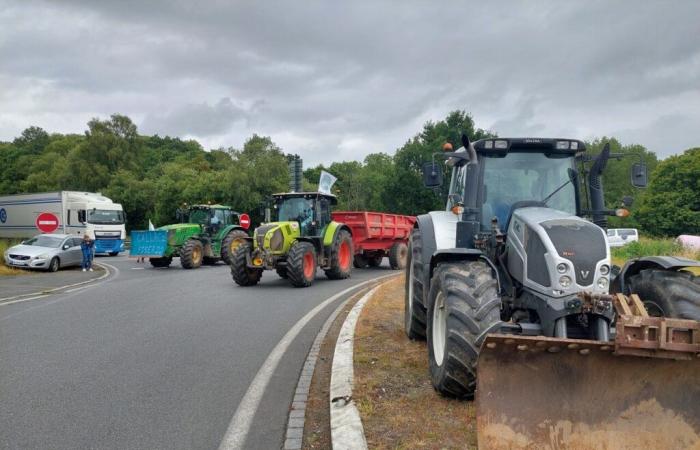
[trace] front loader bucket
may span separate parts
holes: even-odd
[[[168,244],[167,230],[150,230],[148,231],[131,231],[131,241],[130,256],[157,257],[164,257]]]
[[[476,397],[478,445],[480,449],[700,449],[700,355],[693,353],[683,360],[616,354],[616,344],[597,341],[504,335],[488,335],[479,355]]]

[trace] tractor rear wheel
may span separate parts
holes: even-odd
[[[370,267],[379,267],[384,257],[382,254],[375,254],[368,258],[368,262]]]
[[[425,339],[426,335],[426,328],[427,316],[426,309],[423,302],[423,284],[422,241],[419,229],[415,229],[412,233],[409,243],[409,251],[407,265],[408,268],[405,279],[405,292],[404,325],[407,336],[411,339]]]
[[[262,269],[255,269],[247,267],[247,257],[251,250],[251,245],[247,242],[244,243],[236,247],[232,255],[230,267],[232,277],[235,283],[241,286],[252,286],[257,284],[261,278],[262,274]]]
[[[172,257],[161,257],[157,258],[149,258],[149,262],[154,268],[158,268],[169,267],[172,261]]]
[[[311,243],[302,241],[296,241],[292,246],[288,254],[286,270],[287,276],[292,285],[296,287],[307,287],[314,283],[317,264],[317,258],[315,248]]]
[[[390,248],[389,255],[389,260],[391,268],[395,270],[401,270],[405,269],[408,255],[408,249],[405,243],[401,242],[397,242]]]
[[[677,272],[660,269],[647,269],[629,278],[630,292],[639,295],[650,316],[660,316],[674,318],[688,319],[700,321],[700,277],[684,271]]]
[[[180,258],[181,266],[186,269],[191,269],[200,267],[203,261],[204,253],[202,243],[195,239],[191,239],[186,242],[180,250]]]
[[[236,229],[229,232],[225,237],[222,242],[221,247],[221,258],[226,264],[230,265],[232,260],[232,256],[236,248],[246,241],[248,234],[241,230]]]
[[[330,257],[331,268],[325,271],[326,276],[330,279],[344,279],[350,277],[352,268],[353,253],[353,244],[351,236],[349,232],[345,230],[340,230],[336,235],[331,248]]]
[[[476,365],[481,345],[487,334],[497,329],[500,325],[500,301],[497,282],[489,266],[481,261],[439,264],[431,281],[431,286],[428,302],[427,340],[431,378],[434,388],[444,395],[460,398],[473,397],[476,385]]]
[[[353,260],[353,265],[354,267],[359,269],[366,268],[368,264],[368,259],[362,254],[355,254]]]

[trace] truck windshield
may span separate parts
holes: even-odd
[[[489,227],[491,218],[496,216],[502,228],[506,226],[511,206],[515,203],[521,201],[537,201],[541,202],[563,185],[569,180],[568,169],[574,167],[573,156],[548,156],[542,153],[526,153],[510,152],[503,158],[483,157],[484,169],[484,180],[485,192],[482,213],[482,226]],[[568,183],[547,200],[546,205],[551,208],[572,214],[576,214],[575,189],[573,183]]]
[[[124,224],[124,216],[123,211],[111,210],[92,209],[88,211],[88,222],[94,224]]]

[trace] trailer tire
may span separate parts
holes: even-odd
[[[352,269],[352,262],[354,253],[353,248],[353,244],[351,236],[349,232],[345,230],[340,230],[337,233],[332,244],[330,252],[330,262],[331,268],[324,271],[327,277],[333,280],[350,278]]]
[[[56,272],[59,270],[60,266],[60,261],[58,257],[53,257],[55,258],[52,258],[47,269],[48,272]]]
[[[629,278],[630,293],[639,295],[650,315],[693,320],[700,321],[700,277],[696,276],[689,272],[683,271],[672,271],[660,269],[647,269]]]
[[[180,251],[180,258],[181,266],[185,269],[190,269],[199,268],[202,264],[204,251],[202,243],[195,239],[189,239],[185,243]]]
[[[158,268],[169,267],[172,261],[172,257],[162,257],[158,258],[149,258],[149,262],[153,267]]]
[[[488,265],[480,260],[467,262],[447,263],[438,265],[432,280],[428,303],[428,314],[427,337],[431,380],[435,389],[443,395],[460,398],[473,398],[476,386],[477,362],[481,345],[487,334],[497,329],[500,325],[500,301],[497,281]]]
[[[251,286],[255,285],[260,281],[262,274],[262,269],[255,269],[247,267],[247,257],[252,248],[248,242],[244,242],[244,243],[236,247],[232,255],[230,267],[232,277],[235,283],[241,286]]]
[[[303,241],[297,241],[292,246],[287,257],[287,273],[288,279],[294,287],[307,287],[312,285],[315,279],[315,275],[317,266],[317,258],[315,248],[311,243]]]
[[[276,271],[279,277],[283,279],[287,279],[288,278],[287,269],[286,267],[278,267],[277,266]]]
[[[368,258],[368,262],[370,267],[379,267],[381,264],[384,257],[382,254],[375,254],[369,257]]]
[[[409,252],[405,279],[404,330],[409,339],[418,340],[424,340],[426,336],[427,313],[423,301],[423,276],[422,253],[422,241],[419,229],[415,229],[412,233],[409,243]]]
[[[353,265],[355,268],[362,269],[367,267],[368,265],[368,259],[362,254],[355,254],[353,260]]]
[[[401,270],[405,269],[408,255],[408,249],[405,243],[401,242],[396,242],[391,246],[389,253],[389,259],[390,267],[395,270]]]
[[[221,247],[221,259],[228,265],[230,265],[232,260],[232,256],[236,248],[242,244],[248,236],[248,234],[241,230],[236,229],[229,232],[225,237],[222,242]]]

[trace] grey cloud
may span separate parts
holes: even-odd
[[[187,104],[164,113],[149,113],[142,122],[141,131],[147,134],[169,135],[173,136],[181,135],[204,136],[220,135],[230,130],[238,122],[247,120],[248,114],[245,110],[235,105],[230,98],[222,98],[215,105],[210,105],[204,102],[199,104]]]

